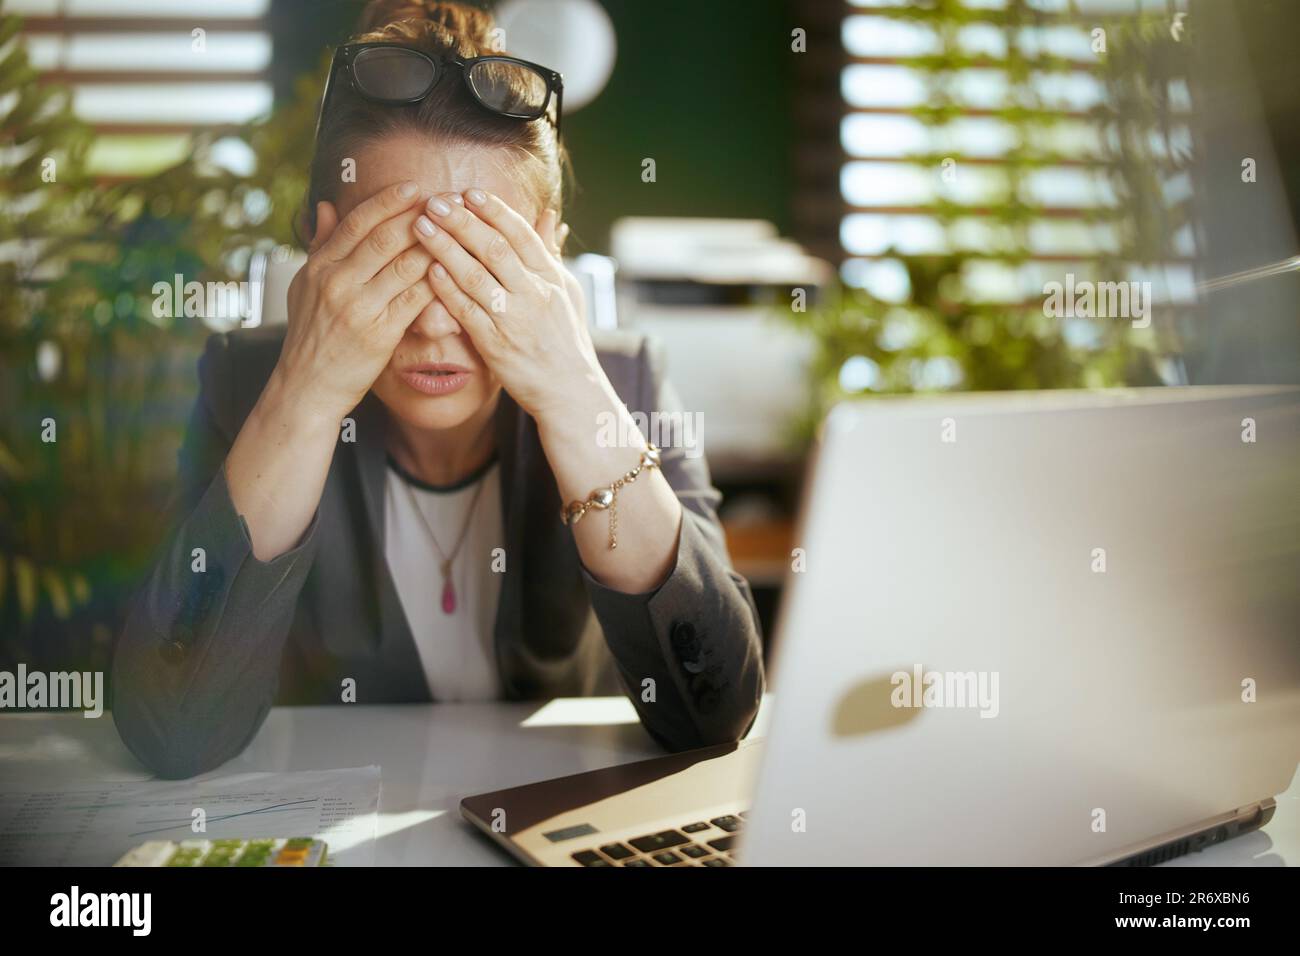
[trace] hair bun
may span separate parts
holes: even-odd
[[[378,32],[393,24],[405,21],[421,21],[438,26],[459,40],[475,47],[486,48],[492,46],[492,32],[496,26],[492,17],[486,10],[471,5],[443,0],[371,0],[362,11],[357,27],[357,34],[368,34]]]

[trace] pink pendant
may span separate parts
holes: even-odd
[[[456,598],[453,584],[450,577],[444,578],[444,585],[441,597],[441,606],[444,613],[450,615],[454,613],[456,609]]]

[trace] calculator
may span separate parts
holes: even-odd
[[[114,865],[120,867],[305,867],[326,865],[327,844],[313,837],[292,838],[229,839],[168,841],[149,841],[128,852]]]

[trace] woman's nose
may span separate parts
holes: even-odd
[[[425,307],[408,329],[408,334],[412,333],[432,339],[461,334],[462,328],[459,323],[447,310],[440,300],[435,297],[431,303]]]

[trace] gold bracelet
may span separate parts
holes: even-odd
[[[608,510],[610,515],[609,534],[609,549],[615,549],[617,545],[617,493],[624,486],[636,480],[643,470],[659,467],[661,458],[660,450],[654,444],[648,444],[647,449],[642,452],[637,466],[616,480],[611,485],[593,490],[586,500],[575,500],[562,510],[561,515],[562,522],[566,525],[575,525],[590,510]]]

